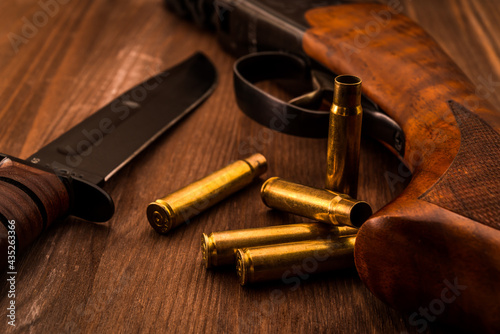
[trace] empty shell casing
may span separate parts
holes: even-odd
[[[261,196],[263,201],[268,207],[284,211],[319,221],[329,223],[336,225],[343,225],[355,227],[359,227],[372,215],[372,210],[369,204],[363,201],[359,201],[344,194],[337,193],[323,189],[314,188],[283,180],[277,177],[274,177],[267,180],[263,185],[261,189]]]
[[[227,265],[234,265],[236,261],[235,253],[238,248],[244,248],[300,241],[309,240],[315,240],[319,238],[325,239],[329,237],[334,238],[349,235],[356,235],[357,229],[345,226],[335,226],[319,223],[307,223],[305,224],[296,224],[273,226],[258,228],[245,229],[214,232],[207,236],[203,232],[201,243],[202,258],[206,268]]]
[[[168,195],[149,204],[147,208],[147,218],[153,228],[159,233],[166,233],[175,227],[188,220],[237,191],[249,184],[256,178],[267,170],[267,162],[264,156],[260,154],[254,154],[245,159],[236,161],[221,169]]]
[[[355,76],[347,75],[342,75],[335,78],[333,99],[333,103],[330,112],[327,158],[327,166],[326,189],[347,194],[354,198],[357,196],[359,162],[362,118],[361,95],[361,79]]]
[[[285,282],[293,282],[292,277],[297,276],[305,279],[312,273],[316,273],[352,267],[354,266],[354,246],[356,237],[343,237],[334,239],[310,241],[305,241],[268,246],[240,249],[237,250],[237,261],[236,268],[241,286],[250,283],[281,279]]]

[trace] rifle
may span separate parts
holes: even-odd
[[[338,1],[300,1],[248,0],[184,1],[166,0],[167,5],[181,16],[190,17],[200,24],[217,29],[219,40],[226,49],[237,55],[260,51],[285,51],[322,66],[337,74],[349,73],[363,78],[363,93],[401,126],[406,137],[403,162],[412,173],[412,179],[403,193],[372,216],[359,230],[355,248],[355,264],[360,277],[373,294],[394,308],[412,313],[422,307],[438,309],[441,321],[473,329],[500,332],[500,199],[500,135],[500,117],[495,108],[478,96],[474,86],[460,69],[430,36],[419,26],[401,13],[400,9],[377,4],[342,4]],[[399,182],[409,176],[400,167],[400,175],[392,175],[392,182]],[[410,321],[419,326],[418,319],[410,317]]]

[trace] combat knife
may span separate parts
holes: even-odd
[[[215,90],[217,75],[214,66],[203,54],[197,53],[181,63],[147,80],[126,92],[25,160],[0,154],[0,252],[0,266],[4,268],[7,263],[9,227],[15,225],[15,246],[21,251],[56,220],[71,216],[94,222],[105,222],[111,218],[115,210],[113,200],[101,187],[109,178],[159,136],[204,101]]]

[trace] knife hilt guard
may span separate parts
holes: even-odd
[[[88,220],[99,221],[109,220],[114,212],[114,206],[110,196],[98,187],[81,180],[72,179],[67,176],[59,176],[47,170],[42,169],[24,161],[0,154],[0,220],[2,224],[0,228],[0,267],[5,267],[8,253],[8,230],[10,221],[15,221],[15,244],[17,252],[22,251],[56,220],[72,215]]]
[[[67,187],[59,177],[52,173],[15,161],[8,157],[4,157],[0,162],[0,219],[3,224],[0,236],[0,251],[3,255],[0,259],[6,261],[7,249],[7,235],[6,231],[9,221],[15,220],[16,248],[22,250],[28,245],[45,229],[54,221],[67,215],[70,207],[70,198]]]

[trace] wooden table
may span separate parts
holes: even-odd
[[[222,51],[213,35],[200,29],[166,11],[161,0],[91,1],[69,1],[51,8],[45,22],[38,12],[45,11],[36,0],[1,1],[0,12],[0,146],[1,152],[25,158],[129,88],[155,73],[180,61],[197,50],[205,52],[216,64],[220,77],[218,88],[205,104],[120,171],[104,188],[114,197],[117,211],[113,219],[102,225],[70,219],[51,228],[19,258],[16,287],[16,328],[9,326],[5,316],[9,301],[6,275],[2,274],[0,332],[66,333],[141,332],[297,332],[381,332],[417,332],[408,315],[391,309],[377,299],[365,288],[354,270],[312,276],[301,281],[299,286],[275,282],[244,288],[239,285],[233,268],[207,271],[201,266],[200,237],[203,232],[301,222],[306,219],[268,210],[262,203],[259,194],[261,180],[166,236],[157,235],[146,221],[145,210],[148,203],[250,153],[261,152],[269,159],[267,177],[278,176],[313,186],[323,186],[326,161],[326,140],[306,139],[266,132],[238,110],[232,90],[232,57]],[[431,33],[478,87],[488,88],[488,100],[500,105],[500,8],[497,1],[415,1],[405,0],[404,11]],[[359,198],[369,201],[377,210],[402,190],[391,191],[384,177],[385,171],[395,170],[398,162],[379,144],[367,139],[363,141]],[[23,35],[23,24],[37,19],[40,27]],[[429,330],[438,334],[449,329],[432,323]],[[12,42],[11,33],[29,37]]]

